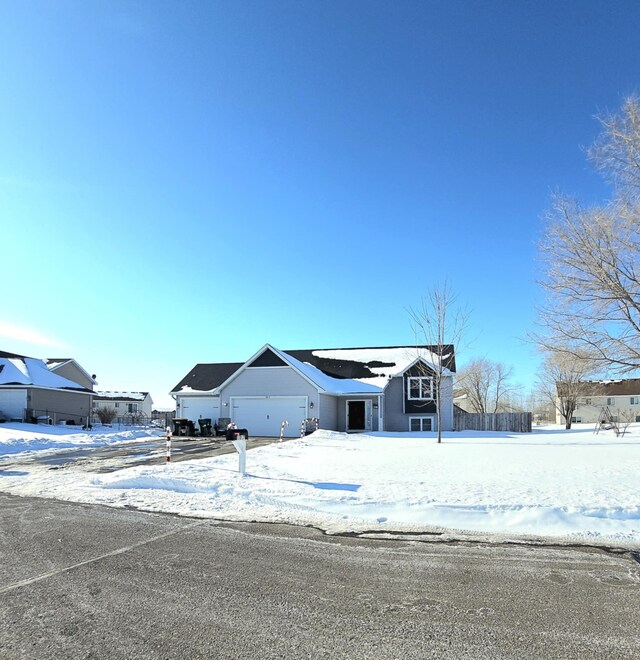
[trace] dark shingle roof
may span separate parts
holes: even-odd
[[[172,390],[172,392],[180,392],[184,386],[197,391],[209,391],[214,389],[220,385],[245,363],[203,363],[201,364],[196,364],[193,368]]]
[[[318,356],[313,354],[324,351],[347,351],[352,352],[361,350],[366,352],[389,349],[405,349],[412,350],[423,349],[436,354],[436,346],[422,345],[415,347],[397,346],[320,349],[288,350],[284,352],[303,362],[311,364],[328,375],[336,378],[353,379],[375,378],[378,374],[372,372],[371,368],[389,367],[390,373],[397,371],[396,363],[377,360],[336,359]],[[455,354],[453,345],[445,345],[442,352],[449,357],[444,360],[444,366],[451,371],[455,372]]]
[[[0,358],[14,359],[15,358],[21,359],[27,357],[27,356],[17,354],[3,351],[0,351]]]
[[[579,392],[580,396],[613,396],[640,395],[640,378],[630,378],[628,379],[593,381],[585,381],[580,383]],[[563,383],[557,383],[557,388],[561,389]]]
[[[389,375],[397,372],[396,364],[392,362],[383,362],[376,360],[336,359],[318,356],[313,354],[322,351],[371,351],[389,349],[403,349],[412,350],[423,349],[437,354],[436,346],[424,345],[414,347],[399,346],[314,349],[288,350],[283,352],[302,362],[309,363],[324,373],[332,377],[340,379],[360,379],[375,378],[380,375],[370,370],[374,368],[389,367]],[[191,371],[171,390],[175,393],[180,392],[184,387],[203,392],[210,391],[219,386],[245,363],[241,363],[203,363],[195,365]],[[449,356],[444,359],[444,366],[452,372],[456,371],[454,345],[444,345],[443,350],[444,355]]]

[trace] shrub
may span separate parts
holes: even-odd
[[[100,407],[95,410],[95,413],[103,424],[110,424],[117,415],[116,409],[112,407]]]

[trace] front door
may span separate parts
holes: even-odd
[[[365,401],[347,401],[347,431],[361,431],[365,430],[366,426]]]

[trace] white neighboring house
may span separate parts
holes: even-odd
[[[176,416],[197,423],[199,419],[209,419],[223,426],[231,419],[240,428],[247,428],[251,435],[278,436],[285,419],[290,425],[283,431],[288,438],[298,435],[306,420],[317,419],[322,429],[352,432],[380,431],[421,432],[436,430],[436,408],[434,399],[433,366],[438,357],[433,346],[403,346],[292,350],[282,351],[271,345],[267,344],[244,363],[197,364],[170,392],[177,404]],[[453,430],[453,374],[455,370],[454,346],[445,346],[442,359],[445,370],[442,386],[442,430]]]
[[[119,420],[124,421],[128,418],[133,418],[138,421],[145,420],[151,420],[153,403],[151,396],[148,392],[101,391],[96,391],[93,399],[94,418],[95,412],[98,408],[112,408],[116,411],[116,415]]]
[[[601,421],[600,417],[604,408],[608,408],[615,422],[640,422],[640,378],[634,379],[604,380],[585,381],[581,383],[577,406],[572,418],[572,423],[583,423],[594,424]],[[557,410],[556,413],[556,423],[565,423]]]

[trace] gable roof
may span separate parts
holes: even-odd
[[[270,345],[266,344],[225,381],[221,384],[221,388],[227,385],[245,370],[255,365],[260,366],[271,363],[270,366],[290,366],[313,386],[326,393],[337,394],[379,394],[383,390],[378,386],[351,379],[340,379],[329,376],[311,364],[301,362],[293,356]],[[261,359],[266,355],[270,357],[266,361]]]
[[[45,361],[48,368],[52,371],[54,371],[65,365],[69,364],[73,364],[77,369],[91,381],[96,384],[95,376],[91,375],[73,358],[47,358]]]
[[[0,386],[28,386],[52,389],[72,390],[76,392],[93,394],[93,392],[68,379],[51,372],[43,360],[0,351]]]
[[[183,394],[192,392],[205,393],[211,393],[224,382],[245,363],[203,363],[201,364],[196,364],[192,369],[171,391],[172,394]]]
[[[323,390],[334,393],[359,392],[376,392],[385,386],[390,377],[401,374],[420,357],[431,363],[438,360],[436,347],[427,345],[416,346],[366,347],[323,349],[301,349],[282,351],[267,344],[244,363],[226,363],[198,364],[172,389],[171,394],[198,393],[211,393],[232,378],[242,367],[246,368],[256,361],[256,366],[263,364],[262,357],[268,348]],[[443,363],[450,371],[455,372],[455,353],[453,345],[445,345]],[[339,381],[357,381],[358,385]]]

